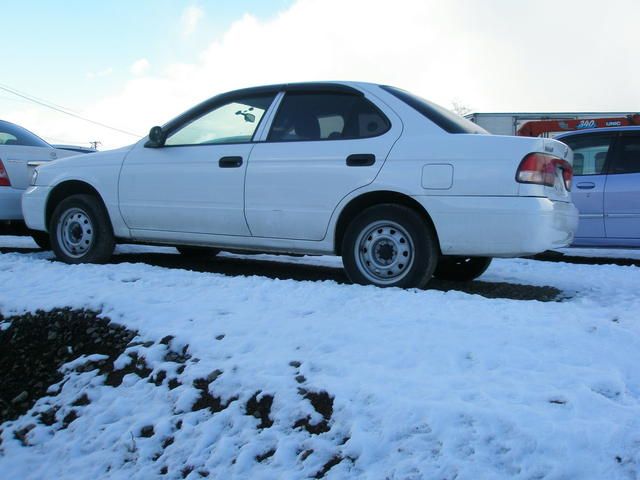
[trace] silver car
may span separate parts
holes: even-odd
[[[6,121],[0,120],[0,221],[2,233],[22,233],[24,229],[23,217],[21,207],[21,198],[22,194],[29,184],[27,163],[34,161],[44,162],[79,154],[73,151],[56,149],[34,134],[22,127]],[[32,231],[31,234],[38,245],[44,248],[49,248],[49,237],[38,231]]]

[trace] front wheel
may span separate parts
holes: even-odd
[[[471,257],[449,256],[445,256],[440,259],[437,267],[434,272],[434,277],[442,280],[461,281],[461,282],[470,281],[482,275],[488,268],[492,260],[490,257]]]
[[[347,228],[342,242],[342,256],[345,270],[351,281],[361,284],[372,284],[382,287],[423,288],[431,278],[439,257],[435,232],[423,217],[414,210],[405,206],[393,204],[381,204],[366,209],[351,222]]]
[[[57,257],[64,262],[73,264],[82,263],[103,263],[109,260],[114,250],[115,242],[108,214],[98,198],[94,196],[83,194],[69,196],[57,205],[52,216],[50,226],[52,248]]]

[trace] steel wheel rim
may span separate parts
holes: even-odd
[[[371,282],[380,285],[389,285],[397,282],[407,276],[414,262],[415,252],[413,241],[405,228],[394,222],[387,220],[382,220],[370,224],[361,231],[355,242],[355,259],[360,272]]]
[[[75,258],[79,258],[86,254],[93,244],[94,238],[94,229],[89,215],[83,210],[79,208],[71,208],[63,214],[58,222],[56,234],[59,246],[66,255]]]

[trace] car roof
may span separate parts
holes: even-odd
[[[377,85],[372,83],[349,81],[311,81],[307,82],[300,82],[273,84],[243,88],[225,92],[217,95],[208,100],[221,97],[250,94],[254,93],[259,94],[264,93],[277,92],[285,90],[302,90],[331,90],[361,94],[360,88],[369,85]]]
[[[571,136],[594,133],[618,132],[625,131],[640,131],[640,126],[620,126],[618,127],[614,127],[596,128],[586,129],[568,132],[563,133],[553,138],[560,139]]]
[[[283,90],[292,91],[298,90],[299,91],[318,90],[331,91],[338,93],[348,93],[360,95],[364,95],[362,88],[366,85],[377,85],[370,83],[362,82],[340,81],[319,81],[315,82],[284,83],[251,87],[221,93],[204,101],[164,124],[162,128],[169,130],[190,118],[195,118],[214,104],[218,102],[230,100],[239,97],[248,95],[275,94]]]

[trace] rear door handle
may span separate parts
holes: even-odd
[[[369,166],[374,165],[375,161],[375,155],[371,154],[352,154],[347,157],[346,162],[347,166]]]
[[[238,156],[226,156],[219,159],[219,168],[237,168],[242,166],[243,161],[242,157]]]
[[[579,189],[591,189],[595,188],[595,183],[591,182],[580,182],[576,184],[576,187]]]

